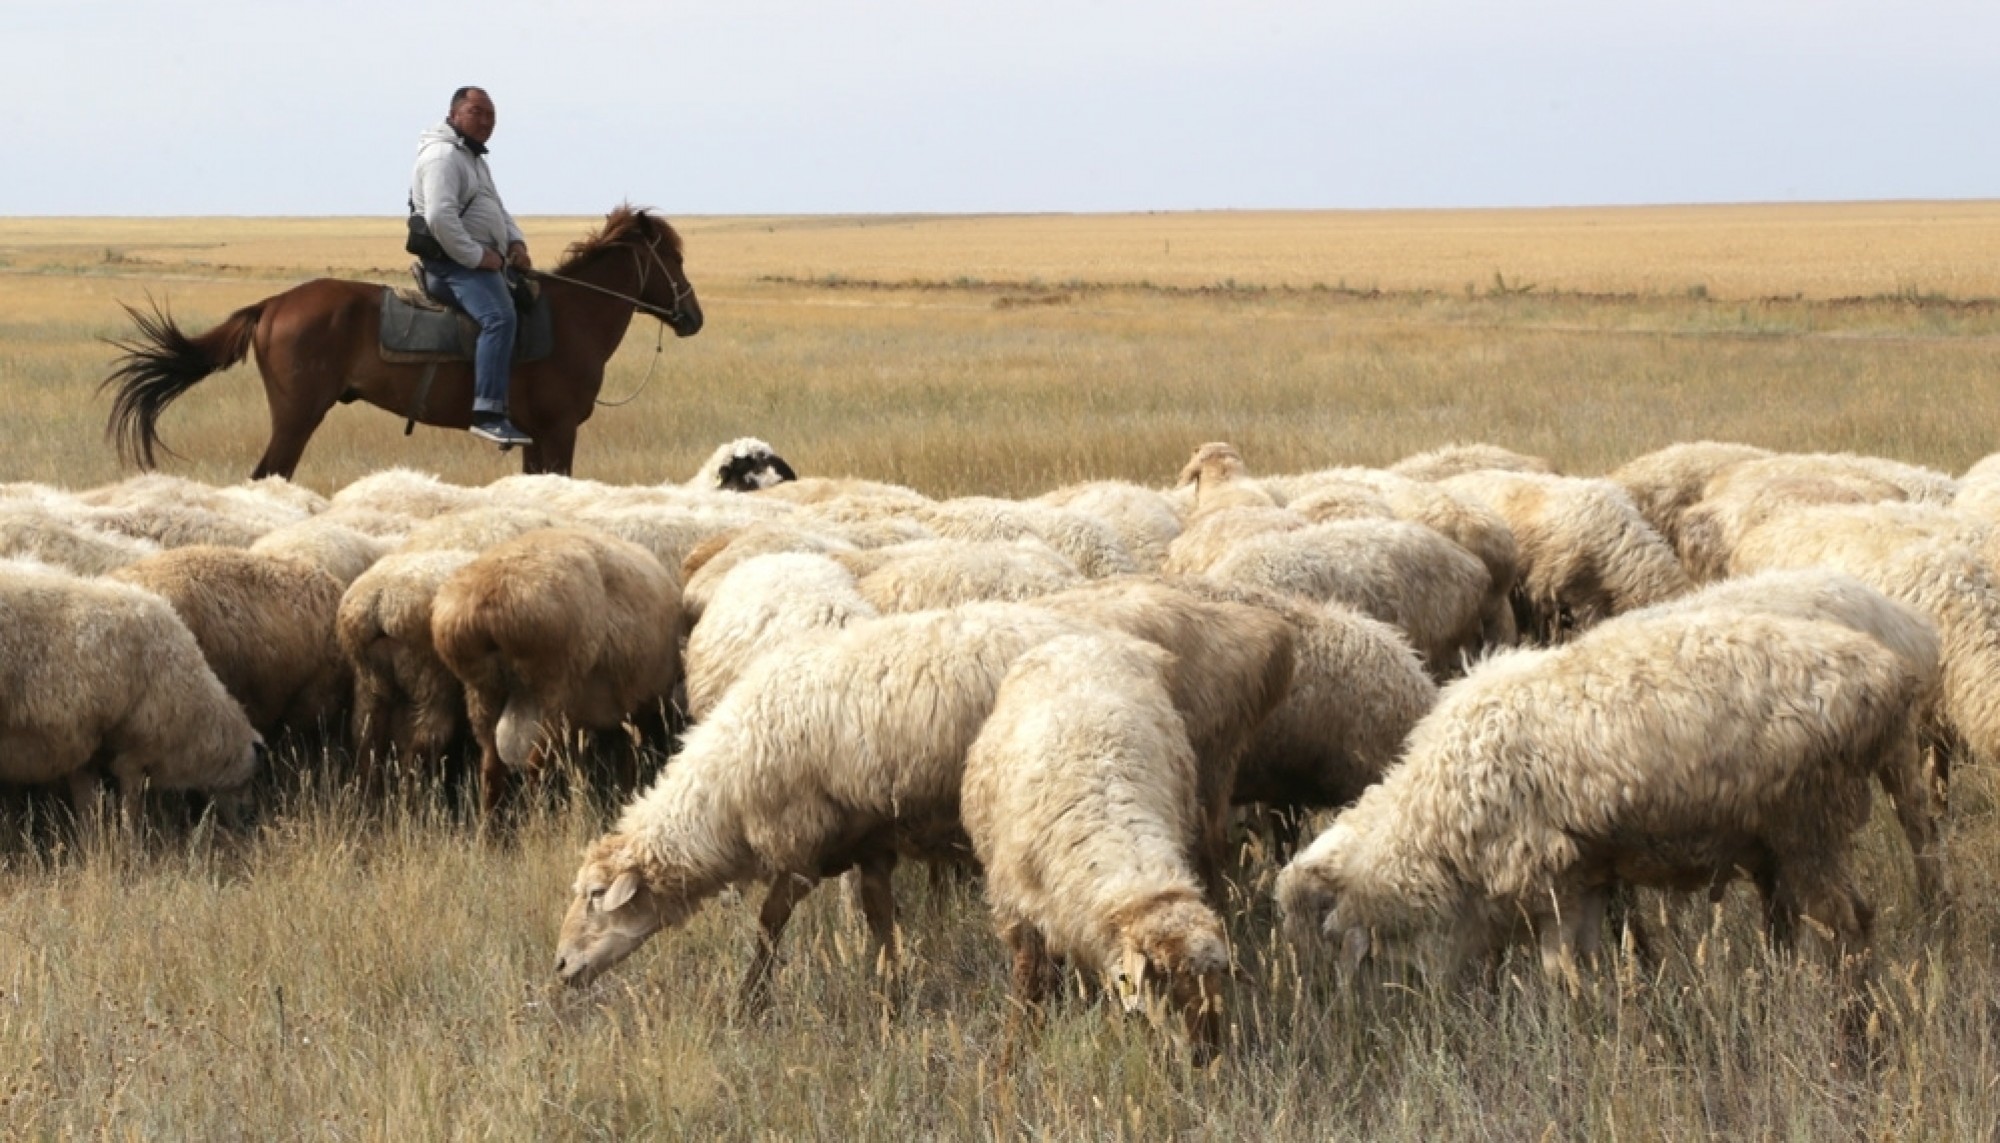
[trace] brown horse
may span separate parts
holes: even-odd
[[[162,311],[149,316],[127,307],[139,328],[138,338],[113,343],[127,352],[100,388],[117,391],[106,430],[126,459],[144,468],[153,468],[158,419],[167,405],[203,378],[240,362],[254,345],[272,419],[270,440],[251,477],[291,476],[311,436],[334,404],[362,400],[407,417],[415,401],[424,366],[383,362],[378,351],[382,285],[320,278],[237,311],[209,332],[190,338]],[[681,238],[665,220],[623,205],[609,214],[600,230],[570,248],[554,273],[539,274],[554,326],[554,348],[544,360],[514,363],[509,393],[510,418],[535,439],[524,451],[523,472],[569,474],[578,426],[590,417],[608,362],[637,311],[658,318],[682,338],[696,334],[703,324],[701,308],[684,273]],[[428,425],[464,429],[470,424],[473,378],[470,361],[439,365],[418,419]]]

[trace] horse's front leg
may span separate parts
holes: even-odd
[[[546,474],[571,475],[576,431],[574,425],[562,428],[539,428],[534,431],[534,442],[523,450],[523,473],[528,474]]]

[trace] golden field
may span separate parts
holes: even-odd
[[[430,791],[367,807],[342,785],[342,758],[293,755],[249,833],[175,827],[143,840],[85,837],[14,814],[0,833],[0,1137],[333,1138],[1688,1138],[1994,1138],[2000,1118],[2000,775],[1967,769],[1954,780],[1948,837],[1959,907],[1946,929],[1913,918],[1907,862],[1883,815],[1869,833],[1863,876],[1878,911],[1873,1025],[1860,1052],[1834,1044],[1834,988],[1819,970],[1767,954],[1743,889],[1722,907],[1650,901],[1671,936],[1657,970],[1609,972],[1574,999],[1515,962],[1493,982],[1357,1001],[1272,938],[1268,864],[1247,861],[1230,1058],[1199,1072],[1144,1027],[1075,1001],[1059,1007],[1013,1070],[999,1068],[1006,967],[973,886],[932,890],[919,870],[900,877],[912,969],[894,998],[867,971],[859,926],[829,886],[799,911],[772,1013],[744,1022],[729,1007],[747,958],[756,902],[720,901],[584,992],[552,985],[553,938],[579,851],[611,811],[588,797],[545,807],[507,839],[477,835],[449,796]],[[888,478],[933,494],[1025,495],[1093,476],[1167,483],[1197,443],[1231,439],[1257,472],[1383,462],[1454,440],[1489,440],[1591,474],[1666,443],[1712,436],[1792,450],[1856,450],[1957,471],[2000,446],[2000,202],[1592,210],[1056,216],[677,219],[709,324],[697,338],[665,344],[649,386],[627,407],[603,410],[579,435],[577,476],[620,482],[682,481],[715,444],[742,434],[766,438],[802,472]],[[161,299],[190,328],[314,275],[401,279],[400,221],[387,219],[0,220],[0,479],[92,486],[124,475],[101,437],[106,403],[94,393],[129,325],[117,306]],[[357,407],[337,409],[307,452],[298,479],[323,492],[398,463],[481,484],[517,465],[469,439]],[[171,471],[218,483],[242,478],[263,446],[264,403],[253,368],[208,379],[162,418]],[[611,367],[608,399],[637,390],[655,355],[653,324],[639,322]],[[544,266],[593,219],[532,219],[526,228]]]

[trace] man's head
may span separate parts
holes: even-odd
[[[497,119],[493,103],[485,89],[469,86],[457,89],[452,96],[447,122],[463,136],[483,146],[489,141]]]

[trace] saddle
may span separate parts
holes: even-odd
[[[432,295],[420,262],[411,266],[418,288],[397,290],[386,286],[383,290],[380,314],[379,352],[382,360],[393,363],[426,364],[473,360],[479,325],[461,309]],[[546,359],[553,347],[553,327],[546,298],[538,295],[532,308],[520,316],[511,360],[518,363]]]

